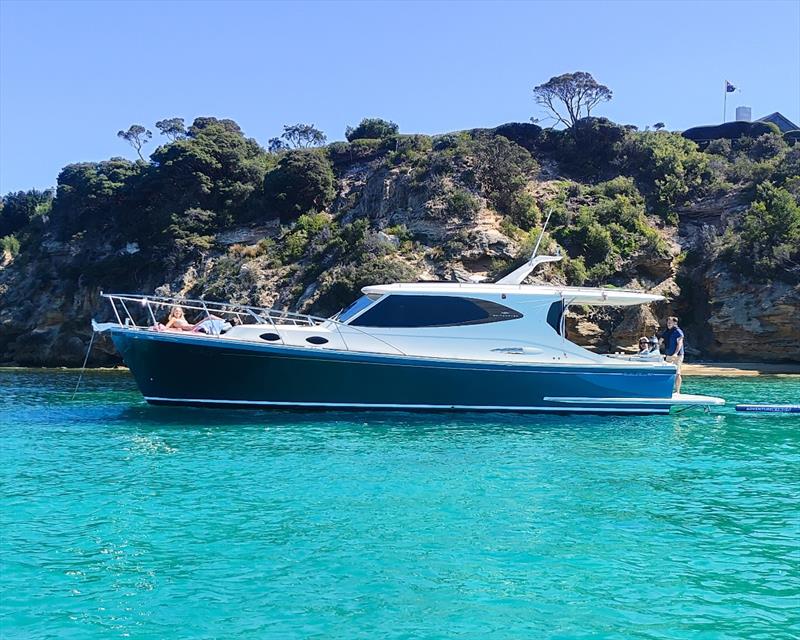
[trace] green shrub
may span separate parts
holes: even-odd
[[[405,224],[388,227],[384,232],[397,238],[400,243],[408,242],[413,240],[413,235],[408,229]]]
[[[27,191],[10,192],[0,199],[0,236],[4,236],[14,234],[35,218],[49,214],[52,206],[53,196],[53,190],[40,191],[34,189]]]
[[[607,174],[618,154],[619,146],[626,140],[628,133],[626,128],[616,124],[605,118],[588,117],[577,121],[572,128],[562,131],[552,131],[543,140],[546,148],[549,148],[561,165],[569,174],[582,179],[598,178]]]
[[[18,239],[13,235],[8,235],[0,238],[0,248],[4,253],[6,252],[13,256],[18,256],[20,249],[20,243]]]
[[[731,139],[719,138],[721,139],[712,140],[705,149],[706,153],[722,156],[727,159],[731,159],[733,150]]]
[[[394,165],[406,164],[414,166],[423,165],[428,163],[430,159],[430,152],[432,148],[432,139],[430,136],[414,134],[415,135],[396,135],[386,139],[385,142],[387,147],[392,150],[388,158],[389,164]]]
[[[295,218],[308,211],[320,211],[328,207],[332,202],[336,192],[332,167],[327,157],[318,150],[293,150],[284,155],[273,170],[267,173],[264,182],[264,195],[267,202],[283,219]]]
[[[590,194],[612,198],[619,196],[625,196],[633,200],[641,200],[641,196],[632,178],[628,176],[618,176],[610,180],[597,184],[589,189]]]
[[[307,213],[307,214],[300,215],[295,224],[294,229],[300,231],[304,231],[309,234],[309,236],[315,235],[331,224],[331,220],[326,214],[320,213]]]
[[[97,163],[78,163],[65,166],[58,175],[56,197],[52,207],[51,222],[56,233],[63,238],[68,238],[81,231],[94,231],[116,223],[129,227],[136,227],[143,221],[141,216],[131,216],[126,196],[137,178],[141,176],[143,169],[141,165],[121,158],[112,158],[111,160]],[[169,216],[161,228],[167,227]]]
[[[448,214],[465,220],[472,219],[476,215],[480,208],[479,202],[470,192],[465,189],[456,189],[449,193],[446,200],[446,209]]]
[[[372,160],[386,153],[389,148],[389,139],[357,139],[350,143],[340,142],[333,143],[327,147],[328,154],[332,161],[337,164],[344,164],[358,162],[364,162]]]
[[[216,226],[217,216],[216,212],[196,208],[192,208],[181,214],[173,214],[171,218],[172,222],[166,233],[174,239],[176,246],[183,251],[187,252],[195,249],[206,250],[212,246],[214,239],[213,232]]]
[[[608,260],[597,263],[587,270],[587,281],[595,285],[600,284],[604,286],[610,286],[608,281],[614,274],[616,270],[615,264],[611,260]]]
[[[363,155],[374,152],[381,148],[387,148],[387,143],[382,139],[369,139],[358,139],[353,141],[350,145],[351,149],[360,151],[358,152]]]
[[[777,133],[768,133],[760,136],[754,139],[750,138],[745,139],[750,143],[746,151],[748,155],[752,160],[761,161],[772,159],[785,153],[788,147],[781,134]]]
[[[784,186],[791,191],[788,185],[789,182],[796,181],[800,175],[800,143],[796,143],[788,149],[786,154],[782,157],[780,162],[776,167],[771,179],[775,184]]]
[[[354,128],[348,126],[345,133],[346,139],[350,142],[361,139],[380,139],[389,137],[398,133],[399,128],[396,123],[379,118],[365,118]]]
[[[765,281],[774,276],[793,283],[800,281],[800,206],[787,190],[766,182],[758,187],[756,200],[742,218],[738,225],[728,229],[724,235],[722,256],[743,272]]]
[[[294,262],[300,259],[315,240],[325,232],[331,234],[335,232],[335,228],[328,215],[321,213],[308,213],[300,216],[292,227],[291,231],[284,236],[281,244],[280,255],[281,263]],[[321,248],[316,245],[316,249]]]
[[[441,135],[435,136],[432,139],[432,149],[435,151],[452,151],[458,148],[462,142],[462,138],[457,134],[445,134]]]
[[[283,263],[298,261],[304,254],[309,241],[309,235],[305,230],[299,229],[287,234],[283,240],[282,253]]]
[[[471,243],[471,235],[468,229],[464,228],[459,228],[454,234],[450,235],[447,239],[441,246],[443,257],[450,259],[459,258],[469,247]]]
[[[524,231],[518,226],[508,218],[503,218],[500,222],[499,227],[500,231],[509,238],[514,239],[524,235]]]
[[[586,256],[593,263],[603,261],[614,247],[610,231],[596,223],[590,223],[583,231],[583,242]]]
[[[227,300],[233,298],[235,288],[238,283],[242,263],[241,258],[228,254],[221,257],[214,261],[208,273],[200,279],[194,288],[199,294],[204,294],[210,299]]]
[[[541,222],[542,216],[535,198],[532,194],[525,191],[520,191],[509,196],[508,209],[508,216],[513,223],[522,229],[527,231]]]
[[[475,140],[471,151],[477,161],[475,172],[477,183],[489,200],[501,211],[506,212],[513,197],[517,192],[523,189],[529,180],[536,176],[539,170],[538,164],[526,149],[501,136]]]
[[[575,258],[566,257],[563,262],[563,269],[569,285],[574,286],[581,286],[588,280],[588,272],[585,263],[584,258],[582,256]]]
[[[391,137],[387,142],[390,148],[400,152],[410,150],[422,152],[427,152],[432,150],[432,140],[431,136],[420,134],[401,135],[399,134]]]
[[[536,124],[528,123],[515,123],[501,125],[493,129],[492,134],[502,136],[532,152],[536,151],[538,141],[542,134],[542,128]]]
[[[677,205],[682,204],[698,193],[708,175],[708,156],[698,150],[695,143],[677,134],[665,132],[646,132],[631,134],[622,145],[620,162],[625,172],[635,178],[641,189],[649,198],[656,211],[664,216]]]
[[[596,282],[617,272],[620,260],[644,251],[662,257],[669,257],[669,247],[647,217],[645,202],[631,178],[622,176],[583,190],[579,202],[591,201],[579,207],[577,214],[567,209],[566,196],[569,192],[569,183],[562,184],[558,197],[549,201],[547,207],[554,210],[550,225],[554,235],[566,250],[572,261],[581,259],[580,265],[572,265],[568,259],[563,262],[564,273],[572,281],[580,280]]]
[[[416,271],[404,263],[390,258],[369,256],[363,262],[351,263],[335,268],[323,278],[320,287],[320,295],[313,307],[313,313],[326,316],[334,313],[348,305],[360,295],[363,287],[370,285],[413,281],[416,277]]]
[[[161,230],[168,225],[171,213],[197,208],[218,212],[218,224],[226,224],[234,220],[253,220],[263,216],[262,188],[265,173],[277,164],[277,156],[265,152],[255,140],[245,137],[238,125],[233,120],[201,117],[195,119],[188,131],[188,136],[157,148],[151,156],[154,164],[146,167],[132,194],[135,198],[131,205],[153,213],[144,217],[143,235],[151,234],[157,240]]]

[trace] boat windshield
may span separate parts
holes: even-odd
[[[374,302],[378,298],[367,295],[363,295],[352,303],[333,318],[339,322],[345,323]]]

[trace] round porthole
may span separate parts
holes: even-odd
[[[316,345],[320,345],[325,344],[329,342],[326,338],[319,336],[311,336],[307,338],[306,337],[306,341],[312,344]]]
[[[278,334],[274,333],[265,333],[258,336],[262,339],[268,341],[276,341],[280,340],[280,336]]]

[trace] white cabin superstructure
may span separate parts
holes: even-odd
[[[630,290],[522,285],[435,283],[397,284],[366,286],[362,297],[335,317],[311,326],[281,325],[280,338],[283,343],[298,346],[426,357],[508,362],[600,364],[608,360],[608,356],[592,352],[568,340],[564,328],[564,314],[570,305],[631,306],[662,300],[661,296]],[[259,340],[265,329],[263,325],[241,325],[233,328],[224,335],[230,339]],[[614,363],[627,362],[634,367],[645,362],[652,367],[653,359],[618,360]]]

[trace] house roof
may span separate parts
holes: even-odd
[[[770,122],[776,125],[782,133],[786,133],[788,131],[800,129],[797,125],[784,116],[779,112],[774,112],[756,120],[756,122]]]

